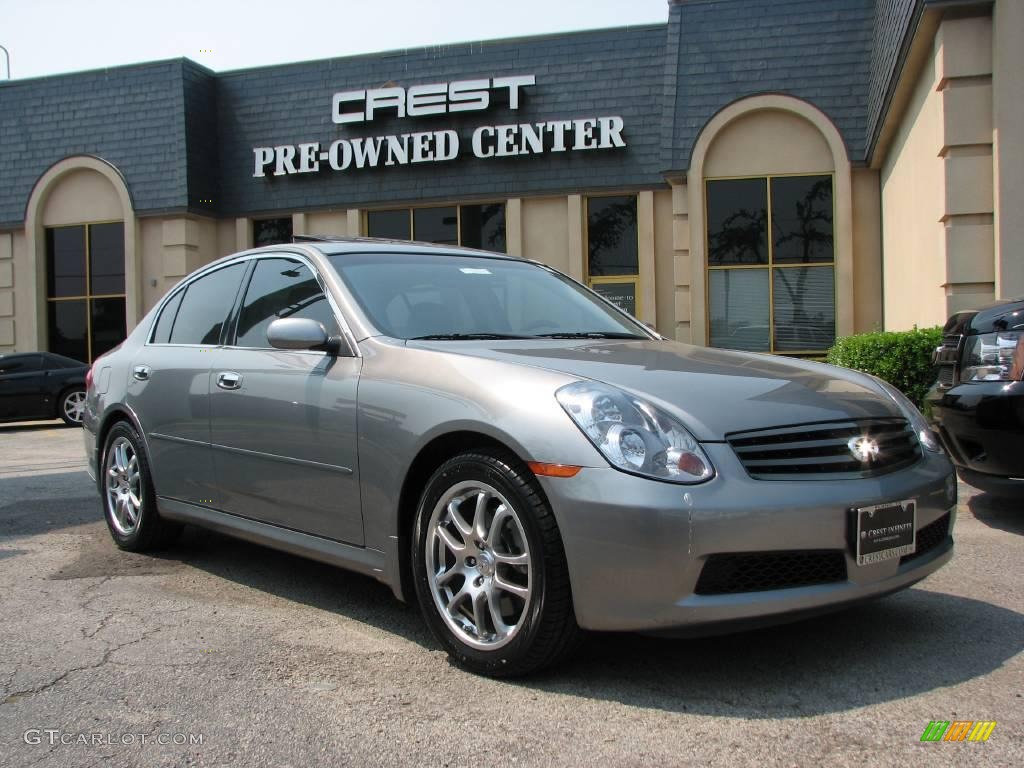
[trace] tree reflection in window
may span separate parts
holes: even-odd
[[[611,275],[638,275],[638,250],[636,197],[632,196],[587,198],[588,217],[587,222],[588,257],[588,273],[591,277]]]

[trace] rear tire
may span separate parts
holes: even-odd
[[[85,408],[86,394],[85,388],[71,388],[60,395],[58,403],[58,416],[69,426],[81,426]]]
[[[534,476],[520,460],[505,452],[486,449],[461,454],[445,462],[428,481],[418,507],[412,539],[414,582],[418,600],[429,628],[457,665],[476,673],[494,677],[519,677],[555,663],[576,648],[583,636],[575,621],[567,563],[556,521]]]
[[[164,519],[159,515],[147,457],[140,436],[128,422],[120,422],[112,427],[106,438],[98,482],[108,528],[116,545],[125,551],[140,552],[162,548],[173,542],[181,530],[181,525]]]

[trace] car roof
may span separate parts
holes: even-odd
[[[302,235],[293,237],[293,243],[314,246],[326,255],[381,253],[413,253],[495,258],[521,261],[520,257],[484,250],[452,245],[443,245],[425,242],[356,236],[310,235]]]

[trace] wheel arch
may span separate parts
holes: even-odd
[[[111,407],[103,416],[96,434],[96,444],[97,461],[96,466],[101,468],[104,448],[108,434],[117,423],[126,422],[130,424],[139,436],[147,457],[151,456],[146,436],[136,415],[127,405],[118,404]],[[97,471],[97,484],[102,476],[102,471]]]
[[[428,479],[443,463],[454,456],[471,450],[484,449],[498,450],[510,454],[525,463],[527,459],[508,442],[489,434],[471,429],[458,429],[435,436],[422,447],[410,464],[402,483],[399,495],[397,514],[397,539],[398,581],[396,595],[405,602],[413,601],[414,595],[411,554],[412,531],[420,496]],[[539,488],[542,498],[547,502],[543,489]]]

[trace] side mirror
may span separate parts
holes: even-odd
[[[332,354],[337,354],[340,346],[340,339],[329,337],[322,323],[309,318],[281,318],[272,322],[267,329],[268,342],[275,348],[287,350],[319,350],[326,351]]]

